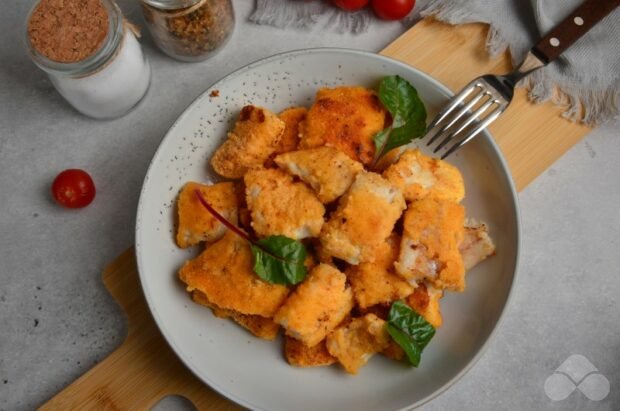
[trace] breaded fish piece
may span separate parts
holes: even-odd
[[[193,301],[201,305],[211,308],[215,316],[222,318],[230,318],[257,337],[269,340],[274,340],[278,333],[280,327],[272,319],[256,315],[250,315],[242,314],[236,311],[227,309],[223,309],[217,306],[210,301],[205,294],[195,289],[192,293],[192,297]]]
[[[384,320],[388,320],[391,304],[378,304],[374,305],[364,308],[359,307],[359,305],[354,308],[355,316],[364,316],[368,314],[373,314],[380,318]]]
[[[464,238],[459,248],[462,256],[466,272],[485,259],[495,254],[495,246],[488,233],[488,228],[485,223],[472,219],[467,219],[465,225]]]
[[[278,114],[278,118],[285,123],[285,128],[275,153],[280,154],[296,150],[299,143],[299,131],[300,123],[304,121],[307,115],[308,110],[304,107],[291,107],[284,110]]]
[[[402,154],[397,162],[393,164],[384,171],[383,176],[396,186],[402,190],[406,200],[411,201],[427,198],[460,202],[465,194],[464,182],[460,171],[453,165],[445,161],[422,154],[419,149],[409,149]]]
[[[380,353],[391,359],[399,361],[403,360],[405,357],[405,353],[403,349],[393,340],[390,340],[388,346]]]
[[[302,342],[289,336],[285,336],[284,343],[284,354],[287,361],[290,365],[301,367],[325,366],[333,364],[337,361],[327,350],[324,340],[312,347],[308,347]]]
[[[417,283],[425,279],[436,288],[463,291],[465,286],[463,261],[459,250],[459,246],[463,238],[464,208],[459,204],[449,201],[444,201],[432,199],[424,199],[410,203],[404,218],[404,227],[399,257],[395,265],[396,271],[406,279],[413,283]]]
[[[349,189],[339,200],[338,207],[321,231],[320,238],[324,253],[343,260],[354,265],[364,262],[372,261],[376,252],[376,248],[388,238],[406,205],[400,190],[376,173],[368,172],[360,172]]]
[[[436,329],[442,325],[442,317],[440,309],[439,301],[443,296],[443,291],[435,288],[431,285],[422,281],[410,296],[407,297],[406,302],[412,309],[420,315]]]
[[[342,195],[351,186],[357,173],[363,170],[363,165],[352,159],[342,152],[330,147],[319,147],[317,148],[289,152],[276,157],[275,162],[279,167],[298,177],[313,188],[322,203],[330,203]]]
[[[265,237],[272,235],[282,235],[295,239],[300,239],[318,236],[324,222],[323,216],[325,212],[324,207],[311,189],[301,182],[294,182],[292,176],[279,169],[256,169],[248,172],[244,177],[246,188],[246,200],[251,213],[252,226],[258,236]]]
[[[250,105],[242,108],[238,119],[232,131],[228,133],[228,138],[216,151],[211,160],[211,165],[218,174],[224,177],[233,179],[240,178],[250,169],[262,166],[269,157],[278,149],[286,124],[273,113],[266,109]]]
[[[325,338],[332,330],[336,328],[352,309],[353,305],[353,297],[351,289],[346,286],[346,276],[334,267],[324,264],[320,264],[312,269],[306,278],[297,288],[275,315],[274,321],[286,329],[286,334],[301,341],[308,347],[313,347]]]
[[[323,88],[317,92],[315,103],[310,109],[305,120],[300,127],[300,149],[312,148],[322,146],[333,147],[345,153],[353,159],[367,165],[372,163],[375,152],[373,137],[385,127],[386,111],[374,91],[361,87],[338,87],[333,89]]]
[[[212,185],[205,185],[194,182],[189,182],[184,185],[177,200],[178,224],[176,239],[177,245],[183,249],[198,244],[203,241],[212,242],[219,240],[226,232],[225,226],[209,213],[199,201],[195,191],[199,190],[209,204],[233,224],[237,224],[238,218],[238,202],[235,193],[235,186],[231,183],[220,183]]]
[[[406,297],[414,291],[414,287],[401,277],[394,272],[394,262],[397,258],[400,246],[400,240],[397,235],[392,235],[387,241],[382,243],[378,246],[374,261],[370,262],[363,262],[356,266],[349,266],[345,272],[354,294],[355,299],[359,307],[363,309],[378,304],[385,304]]]
[[[289,289],[283,285],[271,284],[260,279],[253,271],[252,253],[248,242],[231,231],[227,231],[223,238],[209,247],[196,258],[186,262],[179,272],[179,279],[187,285],[187,292],[197,290],[204,294],[212,303],[223,309],[234,310],[242,314],[259,315],[265,317],[272,317],[286,299],[289,293]]]
[[[385,327],[386,322],[373,314],[367,314],[366,316],[354,319],[346,326],[340,327],[328,336],[326,344],[328,352],[338,359],[338,360],[348,373],[356,374],[362,366],[364,366],[373,355],[388,348],[391,339]]]
[[[323,252],[323,248],[318,238],[311,238],[306,243],[307,247],[311,252],[315,258],[318,263],[324,263],[330,265],[334,265],[333,258],[329,255]]]

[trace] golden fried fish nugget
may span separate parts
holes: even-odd
[[[359,86],[351,87],[344,86],[335,88],[322,88],[317,93],[315,102],[308,112],[305,120],[300,127],[300,149],[312,148],[322,146],[333,147],[345,153],[353,159],[367,165],[373,163],[375,152],[374,135],[385,128],[386,112],[374,91]]]
[[[183,249],[192,246],[204,241],[211,242],[219,240],[226,232],[225,226],[221,223],[210,213],[204,207],[199,201],[195,192],[198,189],[204,197],[217,211],[234,224],[238,222],[238,204],[234,185],[230,183],[220,183],[212,185],[205,185],[193,182],[185,184],[178,197],[177,206],[179,221],[176,238],[177,245]]]
[[[280,154],[296,150],[299,143],[299,129],[300,125],[306,118],[308,110],[304,107],[292,107],[279,112],[278,116],[285,124],[285,129],[277,148],[276,153]]]
[[[209,247],[196,258],[186,262],[179,272],[179,277],[187,286],[189,292],[197,290],[205,294],[212,303],[223,309],[234,310],[242,314],[259,315],[265,317],[272,317],[286,299],[289,293],[289,289],[282,285],[268,283],[259,278],[253,271],[253,262],[249,242],[228,230],[224,237]]]
[[[242,108],[237,122],[225,141],[216,151],[211,160],[212,167],[221,176],[232,179],[241,178],[250,169],[262,166],[278,148],[285,128],[285,123],[274,114],[265,108],[249,105]]]
[[[244,177],[246,188],[246,200],[251,213],[251,225],[258,236],[263,237],[274,235],[283,235],[293,239],[300,239],[318,236],[324,221],[323,216],[325,211],[324,207],[311,189],[301,182],[294,182],[292,176],[279,169],[256,169],[248,172]]]
[[[406,302],[412,309],[420,315],[435,328],[439,328],[442,324],[442,317],[439,302],[443,295],[443,291],[434,288],[432,285],[421,282],[411,295],[407,297]]]
[[[364,262],[371,261],[376,253],[376,248],[390,236],[396,222],[405,208],[405,201],[400,190],[376,173],[368,172],[360,172],[347,192],[340,198],[337,209],[331,216],[328,222],[324,224],[320,237],[322,252],[345,261],[354,265]]]
[[[366,316],[354,319],[348,324],[337,329],[327,337],[327,349],[331,355],[337,358],[346,371],[352,374],[356,374],[362,366],[364,366],[373,355],[388,348],[391,339],[386,329],[386,322],[373,314],[367,314]]]
[[[454,202],[431,199],[424,199],[410,203],[404,217],[404,229],[401,244],[399,259],[395,264],[396,271],[410,282],[415,283],[425,279],[436,288],[463,291],[465,287],[463,261],[459,248],[463,238],[464,210],[463,206]]]
[[[279,155],[275,159],[276,164],[281,168],[298,177],[313,188],[322,203],[329,203],[337,199],[351,186],[357,173],[363,170],[363,164],[353,160],[345,154],[333,148],[327,147],[319,147],[311,149],[295,151]]]
[[[351,289],[346,286],[346,276],[334,267],[324,264],[320,264],[312,269],[306,278],[291,295],[277,312],[274,318],[275,322],[283,326],[286,330],[286,334],[301,341],[309,347],[313,347],[325,338],[332,330],[336,328],[352,309],[353,305],[353,297]]]
[[[396,186],[402,190],[406,200],[411,201],[427,198],[460,202],[465,194],[463,178],[459,170],[451,164],[445,161],[422,154],[419,149],[411,150],[405,151],[398,160],[384,171],[383,176]]]
[[[372,262],[363,262],[356,266],[349,266],[345,272],[353,290],[354,296],[357,303],[360,308],[364,309],[377,304],[385,304],[406,297],[414,291],[414,287],[399,275],[394,272],[394,262],[398,256],[400,245],[399,236],[393,235],[385,242],[380,244],[377,248],[376,254]]]
[[[284,354],[287,361],[290,365],[301,367],[306,367],[325,366],[330,365],[336,362],[336,359],[327,350],[324,340],[312,347],[308,347],[302,342],[289,336],[285,336],[284,343]]]
[[[278,333],[280,327],[272,319],[256,315],[252,315],[242,314],[234,310],[224,309],[217,306],[210,301],[205,294],[195,289],[192,293],[192,298],[194,302],[205,306],[211,308],[216,316],[222,318],[231,318],[237,323],[257,337],[269,340],[274,340]]]

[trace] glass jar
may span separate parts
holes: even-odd
[[[229,39],[234,29],[235,18],[231,0],[141,0],[144,16],[154,40],[160,49],[168,55],[178,60],[191,62],[202,61],[210,57],[223,47]]]
[[[29,53],[34,63],[47,74],[58,92],[78,111],[93,118],[103,119],[120,117],[130,111],[145,95],[150,85],[151,69],[138,41],[134,27],[124,19],[120,8],[112,0],[99,0],[107,13],[108,25],[107,32],[99,47],[93,53],[78,61],[62,62],[52,60],[32,45],[29,25],[33,13],[40,2],[35,5],[28,16],[27,22],[26,39]],[[62,26],[55,28],[62,31]]]

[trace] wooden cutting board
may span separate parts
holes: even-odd
[[[103,273],[104,284],[128,316],[128,335],[123,344],[108,357],[41,407],[42,410],[138,410],[149,409],[167,395],[180,395],[189,399],[200,410],[225,411],[241,409],[199,381],[180,361],[164,340],[151,316],[142,293],[137,272],[133,247],[109,265]],[[484,48],[488,26],[477,24],[454,27],[431,20],[423,20],[383,50],[382,54],[401,60],[431,75],[456,91],[476,76],[487,73],[502,73],[511,70],[509,55],[490,60]],[[508,161],[518,189],[522,189],[591,130],[587,127],[571,123],[561,117],[561,109],[549,104],[533,105],[527,102],[524,90],[519,90],[511,106],[492,127],[491,131]]]

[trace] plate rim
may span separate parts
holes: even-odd
[[[449,97],[454,96],[454,92],[438,80],[421,70],[397,59],[369,51],[348,48],[332,47],[319,47],[286,51],[256,60],[233,71],[212,83],[186,107],[169,128],[160,142],[150,162],[141,186],[139,200],[137,208],[134,234],[135,238],[135,245],[134,249],[141,288],[149,310],[161,334],[178,359],[190,370],[195,377],[224,397],[248,409],[266,411],[226,390],[207,378],[203,378],[200,373],[192,364],[189,358],[185,358],[181,350],[177,347],[172,339],[172,334],[166,328],[156,309],[148,291],[148,283],[141,258],[139,237],[142,223],[140,216],[145,205],[145,191],[151,173],[156,162],[162,154],[164,143],[170,138],[174,131],[185,119],[193,108],[215,87],[219,84],[269,62],[299,55],[328,52],[358,55],[388,62],[416,72]],[[489,130],[483,130],[483,134],[487,139],[493,152],[497,157],[502,170],[506,178],[514,207],[514,217],[516,229],[516,244],[513,275],[506,299],[493,328],[483,343],[474,355],[457,374],[432,393],[408,406],[395,411],[403,411],[415,409],[433,400],[445,392],[469,372],[480,359],[496,336],[504,320],[507,309],[513,299],[515,285],[519,271],[521,251],[521,234],[522,230],[518,194],[507,162]]]

